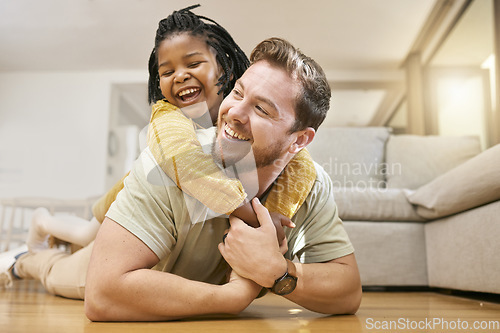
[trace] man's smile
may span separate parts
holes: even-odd
[[[249,141],[250,139],[241,134],[236,132],[233,129],[232,130],[226,122],[224,125],[224,131],[227,137],[232,139],[236,139],[244,141]]]

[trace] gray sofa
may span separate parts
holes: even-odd
[[[393,135],[388,128],[368,127],[364,128],[320,128],[309,150],[314,159],[330,174],[335,189],[334,193],[340,216],[355,248],[363,286],[424,286],[493,293],[500,293],[500,144],[482,152],[477,137],[453,137]]]

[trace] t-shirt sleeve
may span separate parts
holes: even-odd
[[[171,191],[180,191],[171,180],[159,171],[159,167],[155,162],[149,150],[145,149],[134,164],[130,173],[124,180],[124,186],[107,212],[106,216],[122,226],[142,241],[157,255],[160,260],[168,256],[176,243],[179,226],[174,222],[181,223],[186,220],[180,216],[184,210],[184,201],[176,199],[178,197],[182,198],[182,195],[172,195]],[[159,176],[153,182],[149,179],[156,171]],[[173,205],[178,205],[178,210],[172,210]]]
[[[289,249],[286,255],[290,260],[297,255],[301,263],[312,263],[325,262],[345,256],[354,252],[354,249],[344,228],[341,220],[338,215],[338,211],[334,199],[331,180],[323,169],[316,164],[317,177],[312,189],[305,201],[292,220],[297,224],[295,228],[287,230],[288,245]]]

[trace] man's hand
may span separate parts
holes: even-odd
[[[241,220],[235,217],[230,217],[230,222],[231,226],[224,243],[219,243],[219,250],[224,258],[237,274],[243,277],[254,281],[264,287],[272,287],[274,281],[285,273],[287,269],[287,264],[282,254],[279,246],[277,242],[277,232],[269,213],[265,207],[260,204],[259,200],[255,198],[251,201],[260,223],[260,227],[256,228],[251,227]]]
[[[291,220],[291,219],[280,214],[276,212],[269,212],[276,229],[277,233],[278,244],[280,245],[281,252],[284,254],[287,250],[287,243],[283,227],[295,228],[295,224]],[[256,228],[260,226],[260,222],[259,222],[255,212],[250,202],[249,202],[242,205],[232,212],[234,213],[230,214],[244,221],[249,225]]]
[[[253,281],[242,277],[233,270],[231,270],[229,278],[227,283],[223,287],[231,291],[231,295],[241,295],[241,303],[243,304],[243,308],[238,310],[241,311],[245,308],[255,299],[256,299],[262,289],[262,287]]]

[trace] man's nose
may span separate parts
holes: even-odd
[[[228,110],[227,117],[232,120],[236,122],[238,122],[244,124],[248,121],[248,107],[245,102],[241,101],[235,104]]]

